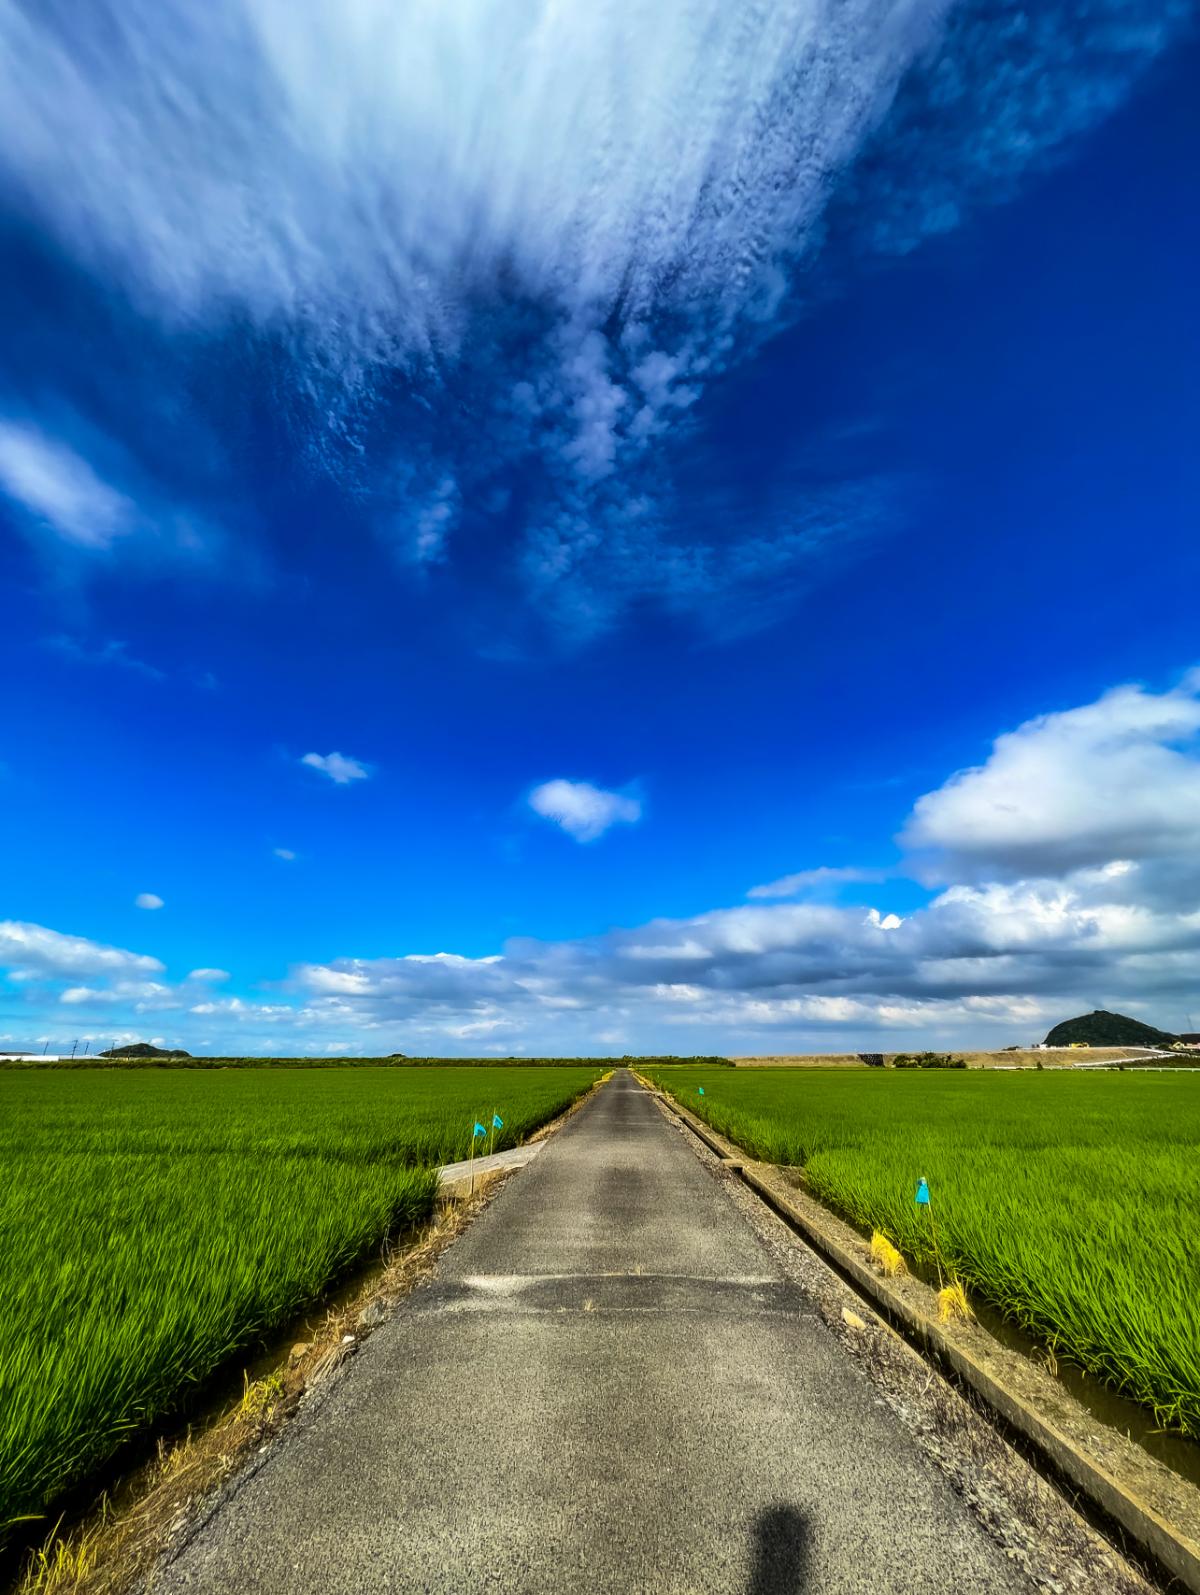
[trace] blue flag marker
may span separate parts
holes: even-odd
[[[500,1115],[494,1113],[492,1123],[493,1127],[497,1129],[503,1129],[503,1120],[498,1116]]]
[[[930,1193],[926,1178],[921,1177],[917,1189],[915,1199],[916,1204],[921,1205],[930,1205]]]
[[[481,1123],[475,1122],[473,1130],[473,1138],[484,1135],[487,1133],[485,1128]]]

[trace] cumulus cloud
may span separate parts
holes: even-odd
[[[370,774],[368,767],[358,760],[335,751],[325,755],[310,752],[301,757],[301,763],[326,775],[334,784],[343,785],[368,778]],[[288,850],[276,850],[277,856],[289,857]]]
[[[1159,1013],[1192,988],[1200,938],[1200,915],[1127,909],[1107,901],[1097,880],[1063,884],[1033,881],[1014,886],[952,887],[912,914],[806,904],[724,909],[565,943],[514,942],[493,959],[417,958],[341,960],[296,971],[308,1022],[357,1030],[452,1035],[456,1026],[507,1019],[531,1047],[589,1046],[596,1024],[617,1024],[640,1045],[685,1051],[753,1047],[755,1037],[790,1036],[820,1047],[918,1031],[946,1040],[1031,1040],[1053,1020],[1097,994],[1134,1012]]]
[[[1166,692],[1122,686],[1090,703],[1041,717],[996,739],[991,759],[918,800],[905,833],[940,859],[941,884],[919,903],[890,901],[889,878],[877,881],[870,905],[848,906],[821,898],[826,873],[802,871],[797,901],[763,899],[552,943],[517,937],[485,957],[442,951],[299,964],[269,1001],[187,994],[155,980],[158,962],[33,926],[0,924],[0,965],[49,987],[56,1003],[150,1013],[187,1007],[188,1024],[205,1023],[229,1045],[251,1050],[472,1051],[591,1051],[602,1033],[631,1048],[691,1052],[1030,1042],[1071,1011],[1109,1005],[1175,1029],[1195,994],[1200,955],[1200,855],[1196,835],[1200,675]],[[1070,782],[1085,775],[1105,797],[1097,809],[1082,796],[1078,834],[1061,822]],[[1178,808],[1147,802],[1139,774],[1173,793]],[[585,803],[571,816],[583,830],[599,822]],[[1010,822],[1015,812],[1029,829],[1028,846]],[[193,971],[193,982],[220,972]]]
[[[116,992],[111,990],[104,990],[78,986],[64,989],[59,996],[60,1003],[67,1005],[74,1005],[99,1002],[112,1002],[118,1000]]]
[[[0,180],[14,203],[167,334],[249,329],[265,345],[306,458],[346,481],[407,564],[447,561],[466,508],[505,503],[519,473],[526,501],[515,559],[539,611],[586,635],[647,593],[680,610],[709,604],[716,592],[764,594],[879,526],[882,500],[813,473],[773,537],[756,527],[737,539],[677,503],[666,445],[685,428],[712,380],[798,313],[797,267],[812,293],[814,256],[844,257],[847,233],[868,253],[897,253],[1013,187],[1022,172],[1110,110],[1187,21],[1183,0],[1101,0],[1086,11],[1060,0],[1009,20],[970,0],[789,0],[764,10],[748,0],[645,0],[605,7],[471,0],[393,10],[369,0],[315,0],[300,31],[283,0],[98,0],[84,14],[0,0]],[[21,438],[12,475],[62,536],[112,541],[128,513],[84,461],[31,465]],[[727,604],[760,619],[770,606]]]
[[[164,900],[155,893],[147,892],[140,892],[135,899],[135,906],[144,910],[158,910],[164,906]]]
[[[1040,716],[997,738],[985,764],[956,773],[943,787],[921,798],[901,836],[906,847],[929,855],[927,869],[944,879],[964,874],[1057,875],[1116,860],[1151,861],[1171,856],[1200,858],[1200,673],[1193,672],[1174,690],[1156,694],[1134,685],[1117,687],[1092,704]]]
[[[904,834],[926,855],[937,847],[945,885],[922,905],[902,914],[882,900],[868,907],[760,900],[809,892],[848,880],[885,886],[887,877],[858,868],[808,870],[758,889],[753,903],[556,944],[517,939],[486,960],[440,955],[305,965],[294,974],[310,1024],[328,1021],[452,1037],[453,1027],[509,1019],[529,1045],[586,1046],[598,1022],[648,1045],[684,1050],[787,1044],[847,1045],[855,1038],[922,1036],[947,1042],[1032,1040],[1066,1012],[1107,1002],[1166,1024],[1194,992],[1200,947],[1199,674],[1166,692],[1120,687],[1089,704],[1041,717],[997,739],[992,759],[919,800]],[[1145,792],[1147,780],[1169,800]]]
[[[192,970],[187,978],[193,981],[208,983],[221,983],[230,979],[229,972],[218,968],[203,967]]]
[[[641,818],[642,808],[639,800],[619,792],[604,790],[584,781],[572,781],[560,778],[538,785],[529,795],[529,805],[535,813],[559,826],[580,843],[596,840],[615,824],[634,824]]]
[[[272,850],[275,857],[283,861],[290,862],[295,860],[297,856],[294,850],[283,847],[277,847]]]
[[[161,972],[164,966],[155,958],[99,943],[83,937],[65,934],[28,922],[0,921],[0,968],[32,975],[64,978],[97,976],[145,976]]]

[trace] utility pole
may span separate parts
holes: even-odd
[[[75,1051],[78,1045],[78,1038],[72,1044],[72,1049],[71,1054],[72,1060],[75,1055]]]

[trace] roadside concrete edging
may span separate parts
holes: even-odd
[[[652,1093],[865,1296],[887,1318],[952,1369],[959,1379],[1091,1504],[1112,1521],[1192,1595],[1200,1595],[1200,1490],[1168,1469],[1119,1432],[1104,1426],[1043,1370],[1020,1354],[1003,1346],[977,1324],[942,1325],[937,1321],[934,1292],[911,1275],[883,1278],[871,1264],[868,1245],[855,1230],[806,1194],[791,1187],[773,1165],[758,1163],[663,1092],[642,1081]]]
[[[562,1112],[536,1130],[520,1145],[497,1153],[487,1154],[442,1166],[438,1169],[439,1197],[457,1199],[474,1189],[475,1180],[489,1174],[521,1169],[540,1152],[548,1140],[612,1077],[613,1071],[608,1070]]]
[[[527,1141],[518,1147],[443,1166],[438,1170],[439,1194],[444,1197],[461,1195],[466,1190],[472,1187],[475,1180],[492,1173],[522,1168],[539,1153],[546,1141]]]

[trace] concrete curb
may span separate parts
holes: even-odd
[[[473,1180],[496,1171],[522,1168],[539,1153],[546,1141],[527,1141],[518,1147],[441,1167],[438,1171],[439,1192],[442,1196],[460,1194],[462,1189],[470,1186]]]
[[[945,1363],[988,1409],[1026,1441],[1058,1477],[1066,1481],[1192,1595],[1200,1595],[1200,1492],[1117,1431],[1105,1427],[1043,1370],[1017,1352],[1008,1350],[977,1324],[938,1324],[933,1291],[911,1276],[881,1277],[871,1263],[868,1245],[854,1229],[804,1193],[790,1187],[773,1165],[758,1163],[666,1095],[643,1080],[648,1089],[867,1298],[871,1304],[918,1345]]]

